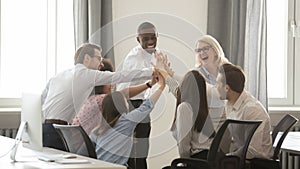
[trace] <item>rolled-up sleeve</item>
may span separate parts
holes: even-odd
[[[169,75],[166,79],[166,84],[168,85],[170,93],[171,92],[175,97],[176,95],[176,93],[179,85],[177,81],[173,78],[172,79]]]

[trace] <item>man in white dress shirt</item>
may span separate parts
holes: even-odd
[[[91,93],[95,86],[128,82],[132,80],[147,80],[152,78],[153,68],[149,67],[142,70],[140,69],[133,69],[129,71],[112,72],[106,71],[100,71],[98,70],[102,63],[101,47],[95,44],[85,43],[76,52],[75,56],[76,56],[75,66],[72,68],[64,71],[51,78],[42,94],[42,100],[43,104],[42,107],[44,115],[43,136],[43,140],[44,146],[61,149],[63,150],[63,147],[59,144],[60,140],[52,126],[53,123],[60,124],[71,124],[76,114]]]
[[[151,67],[151,63],[155,64],[156,62],[154,54],[155,54],[157,41],[157,32],[155,27],[152,23],[148,22],[144,22],[139,25],[137,32],[137,36],[136,38],[139,45],[133,48],[127,55],[123,63],[122,71],[126,71],[134,69],[142,69]],[[147,167],[146,157],[148,156],[149,142],[149,137],[151,128],[150,121],[150,116],[147,116],[143,121],[136,126],[135,132],[136,142],[132,149],[131,156],[132,158],[129,159],[128,164],[132,169],[146,169]],[[130,99],[131,110],[134,108],[139,107],[145,98],[148,98],[151,91],[151,85],[147,82],[149,89]],[[117,85],[117,90],[121,90],[130,86],[142,84],[146,82],[144,79],[139,81],[133,81],[129,83],[123,83]]]
[[[270,122],[270,118],[266,110],[258,100],[251,95],[251,94],[244,90],[245,80],[245,76],[241,68],[232,64],[224,64],[219,68],[219,73],[217,77],[217,87],[220,94],[221,99],[227,100],[226,114],[228,119],[245,120],[261,120],[263,121],[257,129],[254,134],[248,148],[247,155],[247,159],[258,158],[263,158],[270,159],[273,153],[272,145],[272,141],[270,133],[271,127]],[[235,133],[231,136],[233,136],[234,145],[240,145],[239,141],[242,141],[243,137],[244,130],[241,128],[234,128],[231,133]]]

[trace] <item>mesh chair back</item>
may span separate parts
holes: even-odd
[[[57,131],[64,141],[67,147],[67,151],[77,154],[93,158],[97,158],[94,145],[87,134],[86,133],[81,126],[75,125],[61,125],[53,124],[54,127]]]
[[[214,138],[210,147],[210,151],[209,151],[207,160],[209,165],[213,168],[238,168],[240,169],[245,168],[245,163],[247,151],[249,145],[252,137],[254,133],[262,121],[255,121],[237,120],[227,119],[223,124],[218,131]]]
[[[272,159],[274,160],[278,159],[278,158],[280,151],[281,146],[285,138],[292,127],[293,126],[295,125],[298,120],[297,118],[291,115],[287,114],[281,119],[275,127],[272,132],[272,136],[273,146],[275,147],[274,152]],[[280,132],[281,134],[278,133]],[[278,139],[277,137],[278,135]]]

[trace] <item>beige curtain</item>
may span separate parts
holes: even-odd
[[[246,73],[247,79],[246,89],[262,102],[262,104],[268,109],[267,84],[266,39],[266,0],[208,0],[208,23],[207,32],[216,38],[220,42],[228,59],[233,63],[242,67]]]
[[[74,21],[75,45],[77,49],[82,43],[88,42],[95,43],[101,46],[103,50],[102,55],[107,58],[110,58],[114,65],[113,38],[113,31],[111,22],[112,20],[112,0],[74,0],[73,9],[74,7]]]

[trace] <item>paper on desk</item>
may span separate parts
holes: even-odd
[[[57,160],[54,162],[61,164],[79,164],[86,163],[90,163],[89,160],[85,159],[80,159],[74,158],[76,159],[65,159]]]

